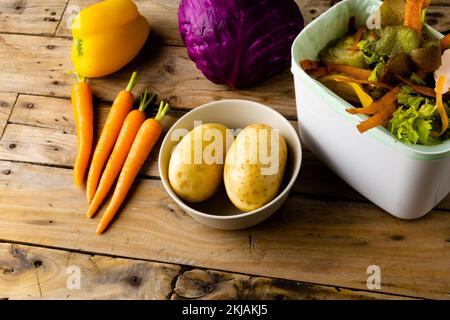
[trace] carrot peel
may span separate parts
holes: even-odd
[[[373,114],[373,116],[360,123],[356,128],[362,133],[380,125],[385,125],[386,123],[396,110],[397,95],[400,90],[400,87],[395,87],[381,98],[373,103],[367,108],[358,108],[346,110],[351,113],[369,114]],[[351,112],[348,110],[352,110],[354,112]]]
[[[437,81],[436,86],[436,106],[441,118],[442,125],[442,129],[439,133],[433,132],[433,136],[439,136],[443,134],[447,129],[449,120],[444,106],[442,96],[443,96],[445,81],[445,76],[440,76]]]
[[[413,29],[420,33],[422,32],[422,8],[424,4],[422,0],[408,0],[406,1],[405,12],[404,25]]]

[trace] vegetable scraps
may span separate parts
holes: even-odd
[[[365,26],[349,28],[349,32],[342,38],[331,41],[318,55],[319,61],[305,60],[299,63],[303,70],[343,98],[354,104],[355,108],[348,108],[349,113],[370,116],[356,127],[362,133],[378,126],[383,126],[400,141],[411,144],[432,145],[440,143],[449,137],[448,131],[450,110],[448,106],[450,83],[450,37],[446,36],[441,40],[436,39],[423,28],[425,13],[430,1],[424,0],[385,0],[380,9],[382,29],[368,30]]]
[[[281,72],[289,66],[291,61],[290,49],[294,39],[298,34],[304,25],[303,18],[298,6],[294,0],[181,0],[179,8],[179,29],[190,59],[194,61],[198,69],[211,81],[218,84],[226,84],[233,88],[242,88],[265,80]]]
[[[132,0],[105,0],[85,8],[76,17],[73,21],[72,28],[73,41],[71,51],[71,57],[77,73],[85,77],[94,78],[108,75],[120,69],[132,60],[139,52],[144,45],[149,33],[149,24],[145,18],[139,14],[138,9]]]

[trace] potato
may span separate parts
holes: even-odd
[[[274,132],[275,136],[271,138],[272,128],[263,124],[252,124],[242,130],[232,144],[226,156],[224,170],[224,181],[227,194],[234,205],[241,210],[247,212],[260,208],[272,200],[276,197],[282,182],[287,160],[287,148],[284,140],[278,132]],[[278,144],[278,151],[274,148],[275,144],[271,143],[272,139]],[[265,132],[266,138],[263,137]]]
[[[213,195],[221,186],[223,174],[223,165],[227,146],[226,142],[227,128],[221,124],[213,123],[209,123],[198,126],[183,137],[172,153],[168,170],[168,177],[172,188],[179,197],[187,201],[192,203],[204,201]]]

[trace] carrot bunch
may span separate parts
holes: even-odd
[[[138,173],[160,136],[162,131],[161,121],[169,109],[168,103],[161,101],[158,112],[155,118],[146,120],[145,111],[155,98],[154,94],[150,96],[146,89],[141,97],[139,109],[132,111],[135,98],[131,91],[138,82],[138,74],[134,72],[126,89],[119,92],[114,101],[94,152],[90,165],[86,188],[89,207],[86,216],[93,217],[103,202],[118,176],[117,183],[110,202],[97,228],[97,233],[101,234],[108,226],[118,211],[130,189]],[[93,111],[92,92],[90,87],[82,77],[72,88],[72,100],[78,140],[78,152],[73,172],[74,184],[78,187],[82,186],[91,155],[93,140]]]
[[[97,229],[97,234],[101,234],[108,226],[116,214],[122,204],[136,177],[148,156],[156,143],[162,132],[162,127],[160,121],[163,119],[169,108],[169,105],[163,101],[161,101],[158,112],[155,118],[151,118],[144,121],[140,127],[129,151],[119,176],[118,181],[110,202],[102,217]]]

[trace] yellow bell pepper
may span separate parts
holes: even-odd
[[[78,74],[85,77],[92,78],[105,76],[114,72],[120,69],[132,60],[139,52],[145,43],[149,33],[149,23],[139,12],[133,1],[129,0],[105,0],[82,10],[73,21],[72,29],[73,41],[71,52],[72,61]]]
[[[372,97],[363,90],[359,84],[351,82],[346,82],[353,88],[361,103],[363,107],[367,107],[371,105],[373,102],[373,101]]]

